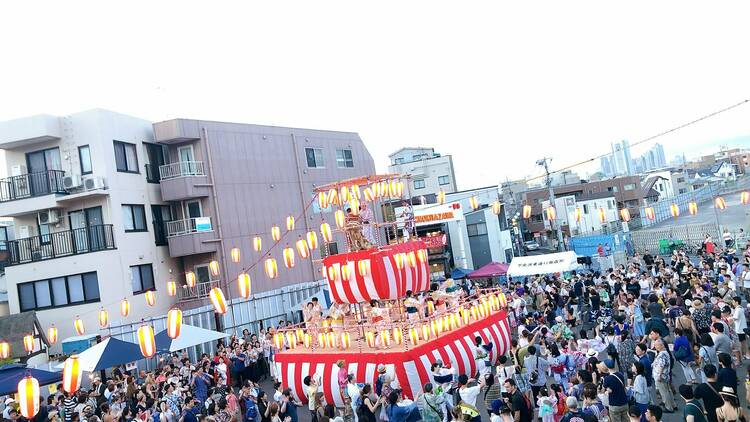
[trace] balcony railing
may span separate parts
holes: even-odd
[[[8,265],[14,265],[51,259],[106,250],[115,249],[113,226],[109,223],[70,230],[55,232],[49,234],[7,241],[9,254]]]
[[[190,288],[185,285],[178,289],[177,294],[179,301],[186,301],[208,297],[211,290],[215,287],[220,287],[219,280],[214,280],[212,281],[196,283],[195,287]]]
[[[31,173],[0,179],[0,202],[4,202],[57,193],[62,194],[67,193],[64,187],[63,180],[65,176],[65,172],[61,170],[47,170],[47,171]]]
[[[171,237],[204,231],[211,231],[211,221],[209,217],[200,217],[201,223],[207,223],[207,226],[202,226],[198,224],[198,218],[192,218],[166,222],[166,227],[167,237]]]
[[[160,176],[158,167],[151,164],[145,164],[145,168],[146,178],[148,183],[159,183],[160,181]]]
[[[166,180],[174,178],[190,176],[203,176],[205,175],[203,162],[199,161],[183,161],[164,165],[159,167],[159,172],[161,180]]]

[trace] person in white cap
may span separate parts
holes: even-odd
[[[569,340],[574,338],[573,332],[571,330],[564,321],[563,316],[557,316],[555,319],[556,323],[553,325],[551,330],[555,338],[556,339],[560,339]]]

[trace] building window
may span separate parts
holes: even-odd
[[[142,205],[128,204],[130,205],[122,204],[123,223],[125,232],[138,232],[147,231],[145,212],[144,206]]]
[[[414,189],[424,189],[425,187],[425,180],[423,179],[417,179],[419,180],[414,180]]]
[[[116,163],[116,168],[118,172],[139,173],[137,156],[135,144],[121,142],[119,141],[114,141],[114,147]]]
[[[403,158],[397,158],[394,160],[394,164],[398,165],[399,164],[403,164],[404,160]]]
[[[422,159],[423,155],[424,154],[416,154],[412,156],[412,161],[417,161]]]
[[[78,147],[79,161],[81,173],[82,175],[91,174],[92,172],[92,165],[91,160],[90,149],[89,145],[86,145]]]
[[[338,168],[353,168],[354,166],[352,152],[350,149],[336,149],[337,165]]]
[[[632,184],[625,184],[623,187],[624,191],[628,191],[633,190],[636,188],[636,185],[631,183]]]
[[[142,293],[149,290],[155,290],[153,271],[151,264],[143,264],[143,265],[130,266],[131,274],[132,288],[134,294]]]
[[[50,225],[48,224],[38,224],[38,231],[40,238],[40,243],[43,244],[49,244],[51,241],[51,234]]]
[[[608,210],[609,209],[613,209],[614,203],[614,201],[607,201]]]
[[[39,310],[100,301],[97,272],[85,273],[17,284],[20,307],[20,311]]]
[[[319,251],[321,255],[322,258],[329,256],[337,255],[339,253],[338,248],[338,244],[334,241],[335,242],[325,243],[321,243],[319,247]]]
[[[585,214],[589,214],[589,206],[586,204],[584,204],[583,207],[583,213]]]
[[[439,185],[446,185],[450,184],[450,177],[446,175],[442,176],[440,176],[438,177],[438,181]]]
[[[683,183],[685,182],[685,178],[683,177],[678,177],[677,180],[678,183]]]
[[[305,151],[307,163],[307,167],[312,168],[324,168],[323,150],[318,148],[305,148]]]
[[[7,244],[8,238],[7,227],[5,226],[0,226],[0,250],[4,251],[9,249],[8,248],[8,242]]]
[[[483,223],[471,224],[467,224],[467,233],[469,237],[479,236],[484,235],[488,234],[487,233],[486,223],[482,222]]]

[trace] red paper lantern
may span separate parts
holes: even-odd
[[[33,353],[34,347],[34,343],[35,343],[33,335],[29,334],[30,335],[25,335],[23,338],[23,343],[25,351],[29,354]]]
[[[235,247],[231,249],[230,253],[231,259],[233,263],[239,263],[241,258],[241,253],[240,248],[236,247]]]
[[[63,376],[62,380],[63,386],[63,390],[71,394],[79,390],[81,384],[83,372],[81,368],[78,355],[74,354],[64,361]]]
[[[167,334],[171,339],[175,339],[179,337],[182,323],[183,316],[181,310],[176,308],[173,308],[168,312],[167,317]]]
[[[23,378],[18,384],[19,409],[22,416],[28,419],[31,419],[38,413],[40,405],[40,397],[39,384],[37,380],[29,375]]]
[[[80,317],[76,317],[74,321],[74,328],[78,335],[82,335],[85,334],[85,329],[84,324],[81,318]]]
[[[209,262],[209,269],[212,276],[217,277],[218,277],[220,273],[220,269],[218,261],[214,260],[213,260]]]
[[[218,286],[211,289],[209,296],[212,303],[214,307],[216,312],[220,314],[225,314],[227,311],[227,304],[222,290]]]
[[[150,290],[145,293],[145,297],[146,303],[150,306],[154,306],[156,302],[155,293],[154,291]]]
[[[190,288],[192,288],[196,286],[196,276],[194,272],[190,271],[189,271],[185,273],[186,285]]]
[[[8,359],[10,356],[10,345],[7,341],[4,341],[0,342],[0,358],[4,359]]]
[[[104,309],[103,308],[99,311],[98,316],[98,321],[100,325],[101,328],[106,328],[108,325],[109,320],[108,319],[108,312]]]
[[[652,221],[655,220],[655,211],[653,207],[646,207],[645,209],[644,207],[644,212],[647,219]]]
[[[529,205],[524,205],[522,209],[522,217],[525,219],[529,219],[531,216],[532,211],[532,207]]]
[[[309,249],[306,241],[302,239],[299,239],[296,243],[296,245],[297,251],[301,258],[301,259],[305,259],[309,257]]]
[[[58,336],[58,330],[53,324],[48,330],[48,341],[50,345],[54,344],[57,342]]]
[[[146,358],[150,358],[156,354],[156,349],[153,326],[147,325],[142,325],[137,332],[138,341],[141,353]]]
[[[286,268],[290,269],[294,267],[295,265],[295,258],[294,249],[293,249],[289,247],[285,247],[282,252],[283,256],[284,262]]]
[[[130,306],[128,301],[127,299],[123,299],[120,303],[120,310],[121,316],[126,317],[129,315]]]
[[[238,289],[241,297],[245,299],[249,298],[251,294],[251,281],[249,275],[246,273],[241,273],[238,277],[237,281],[238,285]]]
[[[265,272],[267,276],[271,279],[275,279],[278,275],[278,267],[275,258],[267,258],[264,263]]]

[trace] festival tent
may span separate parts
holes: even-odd
[[[105,340],[87,349],[78,355],[81,369],[87,372],[93,372],[140,360],[143,356],[140,351],[140,347],[136,344],[117,339],[117,338],[110,337]],[[63,368],[64,362],[56,367]]]
[[[48,371],[31,368],[27,368],[26,364],[9,364],[0,367],[0,396],[15,394],[18,389],[18,384],[22,378],[28,375],[36,378],[40,386],[52,384],[59,382],[62,378],[62,374]]]
[[[464,278],[473,270],[461,268],[456,268],[452,270],[451,274],[451,278],[455,280]]]
[[[508,269],[507,274],[512,277],[542,274],[560,273],[579,269],[582,266],[578,265],[576,252],[571,251],[563,252],[539,255],[518,257],[513,258]]]
[[[205,343],[228,337],[229,335],[225,333],[210,330],[190,325],[182,324],[179,335],[176,339],[171,339],[168,335],[166,329],[155,336],[156,348],[161,353],[174,352]]]
[[[470,279],[483,278],[489,278],[501,276],[507,274],[509,265],[505,263],[490,262],[482,267],[468,274],[466,277]]]

